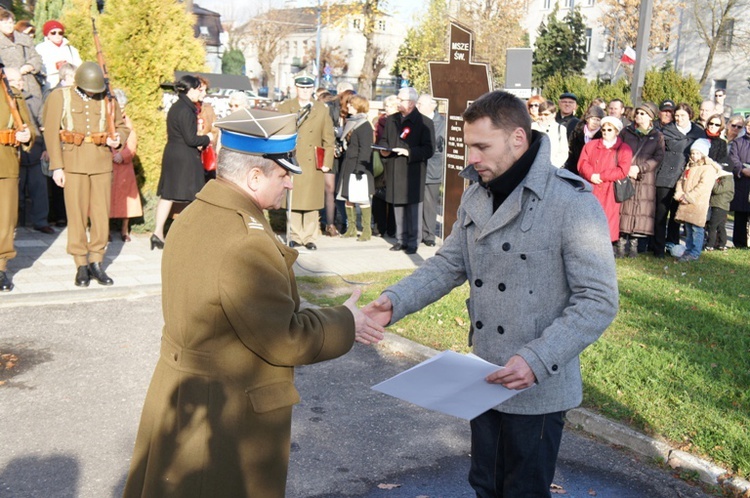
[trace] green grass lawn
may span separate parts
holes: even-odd
[[[671,259],[658,260],[649,256],[617,261],[620,292],[620,311],[616,320],[598,341],[583,353],[584,406],[648,434],[665,439],[676,447],[710,459],[746,479],[750,476],[750,251],[704,252],[698,262],[677,264]],[[436,349],[467,352],[468,315],[464,303],[469,293],[465,284],[434,304],[390,327],[390,331]],[[351,290],[337,278],[313,278],[299,277],[300,289],[305,298],[322,306],[341,303]],[[360,301],[362,305],[377,297],[381,290],[409,273],[409,271],[357,275],[349,280],[369,283]]]

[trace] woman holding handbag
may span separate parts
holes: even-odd
[[[353,237],[357,236],[356,219],[356,205],[359,205],[362,215],[362,231],[358,240],[363,241],[370,240],[372,233],[371,224],[372,220],[371,197],[374,193],[374,181],[372,165],[373,128],[367,117],[369,109],[369,102],[365,97],[354,95],[348,100],[347,109],[349,114],[342,132],[342,139],[345,150],[340,165],[341,171],[338,189],[339,196],[346,201],[347,229],[342,237]]]
[[[620,137],[634,152],[628,176],[635,189],[635,194],[620,204],[620,234],[615,253],[616,257],[637,257],[639,240],[653,235],[656,198],[655,173],[664,156],[665,147],[663,134],[653,125],[660,112],[653,102],[645,102],[636,109],[633,123],[621,130]]]
[[[622,122],[617,118],[608,115],[601,120],[601,130],[602,138],[592,140],[583,147],[578,163],[579,175],[593,185],[593,194],[599,201],[603,208],[608,221],[611,241],[619,241],[619,204],[615,201],[614,188],[614,183],[626,177],[630,169],[632,157],[632,149],[620,139],[618,135],[622,128]]]

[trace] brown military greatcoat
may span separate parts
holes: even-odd
[[[297,160],[302,170],[302,175],[295,176],[292,197],[292,209],[298,211],[312,211],[322,209],[324,205],[324,173],[316,168],[315,147],[323,147],[325,151],[324,165],[332,169],[335,138],[332,121],[326,105],[314,100],[310,113],[300,126],[298,132],[296,155]],[[278,108],[279,112],[298,114],[301,108],[298,99],[294,98],[281,103]]]
[[[289,453],[292,406],[300,400],[293,383],[294,366],[318,362],[342,355],[351,348],[354,338],[354,320],[350,311],[343,306],[299,311],[300,303],[292,267],[298,252],[281,244],[273,232],[259,207],[237,187],[219,179],[208,183],[172,226],[164,251],[162,267],[164,325],[160,357],[145,402],[124,497],[235,498],[247,497],[284,498]]]

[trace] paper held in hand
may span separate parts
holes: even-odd
[[[452,351],[445,351],[383,382],[372,387],[372,389],[426,408],[469,420],[500,404],[524,390],[510,390],[498,384],[492,384],[485,381],[486,376],[502,368],[486,361],[472,354],[463,355]]]

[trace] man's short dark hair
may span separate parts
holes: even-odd
[[[531,143],[531,118],[524,102],[510,93],[502,91],[494,91],[485,94],[471,104],[463,114],[465,122],[472,123],[487,116],[495,128],[503,130],[509,133],[520,127],[525,131],[528,142]]]
[[[609,104],[614,103],[612,102],[617,102],[624,108],[625,106],[623,100],[619,99],[620,98],[616,98],[611,100],[610,100]]]

